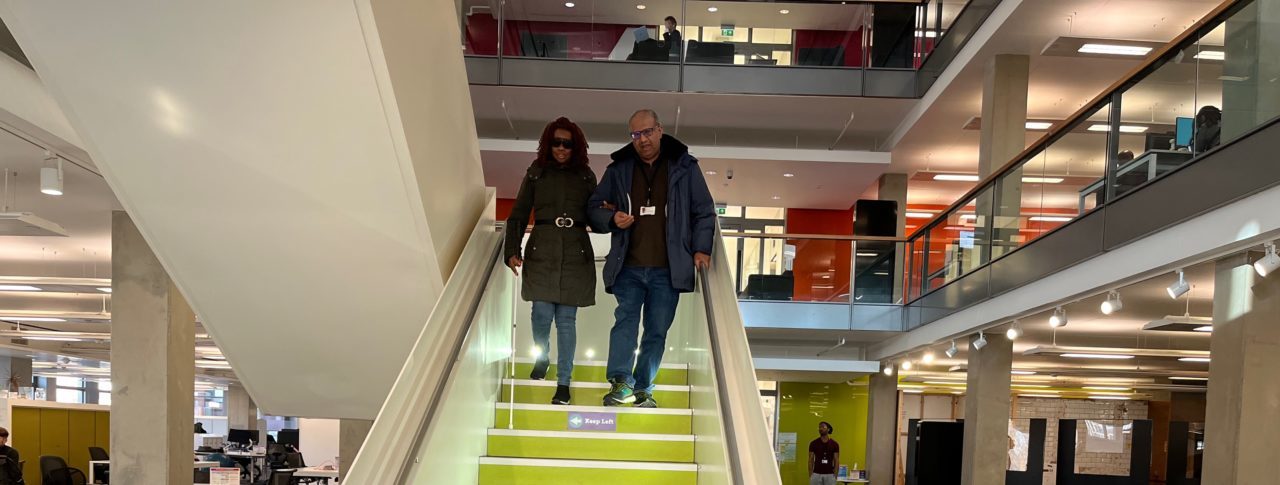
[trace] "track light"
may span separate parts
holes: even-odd
[[[1101,312],[1105,315],[1110,315],[1121,310],[1123,308],[1123,304],[1119,294],[1117,291],[1109,291],[1106,301],[1103,302],[1100,307]]]
[[[981,330],[979,333],[979,338],[972,343],[972,344],[976,350],[980,350],[987,345],[987,341],[983,332]]]
[[[911,370],[913,366],[912,362],[909,360],[905,360],[900,366],[903,370]]]
[[[954,358],[958,353],[958,348],[956,344],[955,340],[951,340],[951,346],[943,353],[949,358]]]
[[[928,364],[932,363],[935,359],[935,354],[931,351],[926,351],[922,357],[922,361],[924,364]]]
[[[46,151],[45,164],[53,166],[45,166],[40,169],[40,176],[41,192],[47,195],[59,196],[63,194],[63,178],[62,159],[53,155]]]
[[[1022,335],[1022,331],[1017,320],[1014,320],[1012,325],[1006,332],[1006,336],[1010,341],[1014,341]]]
[[[1066,326],[1068,321],[1065,310],[1060,306],[1054,310],[1053,315],[1049,319],[1049,325],[1054,328]]]
[[[891,376],[894,374],[894,370],[892,365],[885,365],[882,371],[886,376]]]
[[[1277,248],[1275,242],[1265,243],[1265,253],[1263,257],[1254,263],[1255,270],[1261,277],[1265,277],[1274,272],[1280,269],[1280,255],[1277,255]]]
[[[1177,299],[1188,292],[1190,289],[1190,285],[1186,280],[1184,271],[1181,269],[1177,269],[1178,281],[1168,287],[1167,292],[1171,299]]]

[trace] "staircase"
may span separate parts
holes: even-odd
[[[602,397],[608,390],[604,362],[592,361],[575,363],[571,392],[573,406],[549,405],[556,388],[554,364],[549,371],[547,380],[537,381],[527,379],[533,364],[532,359],[517,360],[515,375],[504,380],[501,401],[497,404],[495,428],[488,430],[487,455],[480,459],[479,485],[565,485],[615,483],[634,485],[693,485],[697,483],[687,365],[664,364],[656,380],[657,385],[653,395],[661,408],[605,407],[601,405]]]

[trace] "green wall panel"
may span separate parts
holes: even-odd
[[[785,460],[779,464],[784,485],[807,485],[809,481],[807,465],[809,442],[818,437],[817,428],[820,421],[828,421],[836,429],[832,437],[841,445],[840,462],[852,469],[856,463],[860,468],[865,468],[868,403],[867,378],[860,378],[851,385],[847,383],[807,383],[779,382],[779,410],[778,433],[796,433],[796,443],[794,460]]]
[[[95,445],[96,439],[96,411],[69,411],[68,443],[69,447],[68,454],[64,456],[70,466],[78,469],[87,474],[90,459],[88,448]]]
[[[37,456],[27,459],[28,464],[38,466],[38,456],[48,455],[59,456],[65,459],[68,457],[69,445],[69,411],[62,409],[40,409],[41,433],[41,442],[39,451]]]
[[[109,450],[109,412],[103,411],[52,409],[14,406],[11,434],[15,446],[24,462],[24,478],[28,485],[40,485],[39,457],[43,455],[61,456],[71,467],[79,469],[87,474],[89,458],[88,447],[99,446]]]
[[[13,407],[11,436],[13,444],[20,454],[21,460],[26,462],[23,471],[24,479],[28,485],[37,485],[41,484],[38,464],[39,452],[41,445],[41,429],[40,408]]]
[[[95,413],[95,445],[102,448],[110,454],[110,412],[99,411]]]

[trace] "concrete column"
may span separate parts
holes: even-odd
[[[1026,147],[1026,132],[1029,62],[1028,55],[996,55],[986,66],[982,103],[982,114],[979,156],[979,176],[986,177],[1006,164]],[[1013,247],[1008,239],[1018,233],[1022,184],[1019,170],[999,185],[994,199],[979,200],[976,208],[979,215],[994,214],[993,229],[990,234],[980,229],[975,233],[979,244],[992,244],[990,257],[994,259]],[[980,250],[974,250],[969,260],[974,267],[984,262]],[[976,222],[980,228],[992,222],[981,216]]]
[[[339,454],[340,460],[339,469],[340,475],[345,476],[359,451],[373,424],[373,420],[341,419],[339,425]]]
[[[962,478],[961,485],[988,485],[1004,483],[1007,462],[1008,442],[1007,433],[1011,402],[1011,386],[1012,342],[998,333],[993,333],[987,337],[988,344],[980,350],[974,349],[971,344],[978,336],[971,337],[968,355],[967,387],[965,401]]]
[[[231,384],[226,391],[226,401],[228,424],[230,428],[253,430],[259,429],[257,425],[258,421],[258,411],[255,403],[245,388],[237,384]]]
[[[896,473],[896,446],[898,442],[898,376],[887,376],[882,373],[875,373],[870,376],[869,395],[867,450],[867,466],[870,483],[894,484]]]
[[[1275,376],[1280,372],[1280,311],[1280,277],[1260,278],[1242,254],[1217,262],[1214,286],[1214,328],[1211,343],[1210,379],[1208,389],[1203,484],[1246,485],[1272,483],[1280,473],[1280,460],[1275,459],[1280,442],[1280,382]]]
[[[1232,16],[1226,23],[1224,76],[1231,80],[1222,80],[1222,110],[1221,141],[1228,141],[1280,114],[1280,88],[1274,80],[1280,77],[1280,64],[1274,61],[1280,57],[1280,6],[1273,2],[1253,2]]]
[[[192,480],[192,427],[194,420],[194,343],[195,315],[127,214],[117,210],[112,217],[113,320],[112,324],[111,373],[113,384],[113,403],[111,417],[111,461],[112,479],[121,483],[184,483]]]
[[[878,182],[878,199],[883,200],[891,200],[897,202],[897,218],[895,235],[899,237],[905,236],[905,232],[907,205],[907,192],[908,182],[906,174],[892,173],[882,174]],[[893,294],[893,301],[898,303],[902,301],[903,271],[894,271]],[[895,268],[902,268],[907,250],[904,244],[895,250]]]

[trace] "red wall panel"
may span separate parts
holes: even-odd
[[[787,244],[797,247],[792,269],[794,281],[793,301],[830,301],[840,299],[849,292],[851,257],[851,243],[847,241],[809,240],[788,240]],[[853,210],[788,209],[786,216],[786,232],[791,234],[851,235],[853,231]]]
[[[860,29],[851,31],[799,30],[794,30],[793,63],[798,64],[799,58],[799,48],[830,48],[840,46],[844,46],[844,67],[861,67],[863,58],[862,47],[862,33]]]

